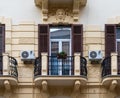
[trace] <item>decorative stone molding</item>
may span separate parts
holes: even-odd
[[[43,17],[43,21],[49,21],[55,23],[69,23],[70,21],[70,19],[72,19],[71,21],[76,22],[77,20],[78,22],[80,9],[81,7],[86,5],[87,0],[35,0],[35,2],[36,6],[40,7],[42,10]]]
[[[4,84],[6,90],[10,90],[11,88],[10,83],[7,79],[6,81],[5,79]]]
[[[109,88],[111,92],[112,91],[113,91],[117,85],[118,84],[117,80],[112,80],[112,81]]]

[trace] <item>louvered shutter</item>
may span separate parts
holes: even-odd
[[[38,53],[40,57],[42,51],[43,52],[48,52],[49,50],[49,25],[43,24],[39,24],[38,27],[38,45],[39,43],[38,47],[38,51],[40,53]]]
[[[110,56],[111,52],[115,52],[116,50],[116,38],[115,29],[115,25],[113,24],[106,24],[105,27],[105,54],[106,58],[108,56]]]
[[[5,24],[0,24],[0,74],[2,74],[3,64],[2,53],[5,52]]]
[[[72,49],[73,53],[72,51],[73,55],[75,52],[80,52],[82,56],[83,52],[83,25],[79,24],[74,24],[76,25],[72,25]]]

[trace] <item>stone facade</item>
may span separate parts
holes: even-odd
[[[36,85],[34,79],[34,64],[24,64],[22,60],[21,62],[20,52],[23,50],[33,50],[35,53],[35,57],[38,57],[38,24],[36,24],[33,20],[29,21],[23,21],[21,22],[17,25],[12,24],[12,19],[5,17],[0,16],[0,23],[6,24],[5,29],[5,53],[6,53],[16,58],[18,62],[18,68],[17,66],[18,72],[18,80],[17,85],[10,87],[9,91],[9,86],[7,87],[0,86],[0,98],[27,98],[25,97],[32,98],[118,98],[120,97],[119,90],[119,85],[118,87],[114,86],[114,84],[116,85],[118,81],[114,79],[111,84],[111,86],[107,86],[102,83],[101,70],[102,72],[101,65],[101,61],[100,63],[92,64],[91,63],[88,58],[88,51],[93,50],[102,50],[102,54],[104,60],[105,57],[105,32],[102,27],[101,25],[84,25],[83,23],[83,55],[87,60],[87,66],[88,72],[87,79],[86,83],[83,83],[84,85],[78,80],[74,81],[75,86],[65,86],[66,84],[62,86],[57,85],[55,86],[49,86],[49,84],[45,81],[47,80],[43,81],[40,85]],[[48,23],[52,23],[59,24],[57,23],[70,24],[75,24],[79,23],[72,20],[79,20],[78,19],[78,12],[77,15],[77,19],[74,15],[70,15],[68,14],[72,12],[67,11],[69,12],[66,14],[67,10],[65,13],[62,9],[57,9],[51,13],[47,13],[47,17],[46,14],[46,10],[43,10],[43,15],[44,20],[49,20],[42,22],[48,24]],[[111,53],[112,59],[112,67],[111,72],[112,70],[112,75],[116,75],[117,66],[116,62],[116,53]],[[48,53],[43,53],[42,56],[42,60],[44,67],[42,67],[42,75],[46,75],[47,71],[46,72],[47,66],[46,62],[47,58]],[[78,67],[80,62],[78,61],[80,54],[81,53],[76,53],[78,54],[74,54],[75,58],[75,75],[78,75],[79,73]],[[120,23],[120,16],[117,16],[117,17],[106,20],[108,24],[116,24]],[[5,64],[4,69],[8,70],[7,69],[7,60],[3,63]],[[64,13],[63,16],[59,17],[59,15],[56,15],[60,12]],[[5,81],[4,83],[9,85],[9,81]],[[48,16],[51,15],[50,19]],[[56,77],[57,81],[58,77]],[[79,12],[79,10],[76,11]]]

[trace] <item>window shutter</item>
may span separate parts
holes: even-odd
[[[115,29],[115,25],[113,24],[106,24],[105,27],[105,54],[106,58],[108,56],[110,56],[111,52],[115,52],[116,50],[116,38]]]
[[[2,53],[5,52],[5,24],[0,24],[0,74],[2,74],[3,64]]]
[[[80,52],[82,56],[83,52],[83,25],[79,24],[74,24],[72,27],[72,49],[73,53],[72,51],[73,55],[75,52]]]
[[[39,24],[38,27],[38,45],[39,43],[38,48],[38,53],[40,57],[41,53],[42,52],[48,52],[49,50],[49,25],[43,24]]]

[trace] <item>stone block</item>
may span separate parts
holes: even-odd
[[[12,50],[11,45],[7,44],[5,46],[5,51],[11,51]]]
[[[18,24],[21,25],[35,25],[35,22],[33,21],[22,21]]]
[[[89,87],[88,92],[88,93],[93,94],[99,94],[100,92],[100,88],[98,87]],[[94,84],[93,83],[93,85],[94,85]]]
[[[19,87],[18,89],[14,90],[14,93],[18,93],[25,94],[29,94],[33,93],[33,88],[28,87],[30,88],[23,87],[25,88],[21,88]]]
[[[35,45],[35,49],[37,52],[38,48],[38,45]]]
[[[38,57],[38,51],[35,51],[35,57]]]
[[[3,23],[5,23],[6,27],[6,29],[7,31],[12,30],[12,22],[11,18],[4,18]]]
[[[27,44],[25,45],[30,44],[34,44],[34,38],[33,37],[29,38],[31,37],[27,38],[20,38],[19,40],[19,44]]]
[[[116,23],[119,24],[120,22],[120,16],[117,16],[116,19]]]
[[[12,51],[17,50],[21,50],[19,51],[24,50],[34,50],[34,45],[12,45]]]
[[[27,94],[17,94],[17,98],[33,98],[33,94],[29,94],[25,93]]]
[[[38,32],[35,32],[35,38],[38,38]]]
[[[12,39],[12,45],[18,45],[19,43],[19,39],[15,38],[17,39],[13,38],[15,39]]]
[[[38,40],[39,39],[35,38],[35,44],[38,45]]]
[[[100,39],[102,40],[102,44],[105,44],[105,39],[104,38]]]
[[[25,37],[34,37],[34,32],[12,32],[12,38],[16,38]]]
[[[85,27],[85,31],[101,31],[101,26],[99,25],[86,25]]]
[[[34,25],[15,25],[13,26],[12,27],[12,31],[17,32],[17,31],[22,32],[34,32],[35,30]]]
[[[91,45],[93,44],[89,45],[89,50],[93,51],[94,50],[102,50],[102,46],[100,45]]]
[[[6,38],[5,40],[5,44],[11,44],[12,41],[11,38]]]
[[[88,98],[100,98],[99,95],[100,94],[90,94],[89,93]]]
[[[5,34],[6,39],[7,38],[11,38],[12,37],[12,33],[10,31],[6,31]]]
[[[19,58],[20,56],[20,51],[12,51],[12,56],[16,58],[16,57]]]
[[[93,32],[85,32],[85,37],[100,37],[101,39],[102,35],[102,32],[95,32],[91,31]]]
[[[38,25],[36,25],[35,28],[35,32],[38,32]]]
[[[90,38],[85,38],[85,44],[101,44],[102,42],[102,41],[100,37],[96,38],[98,37],[94,38],[96,37],[92,37]]]

